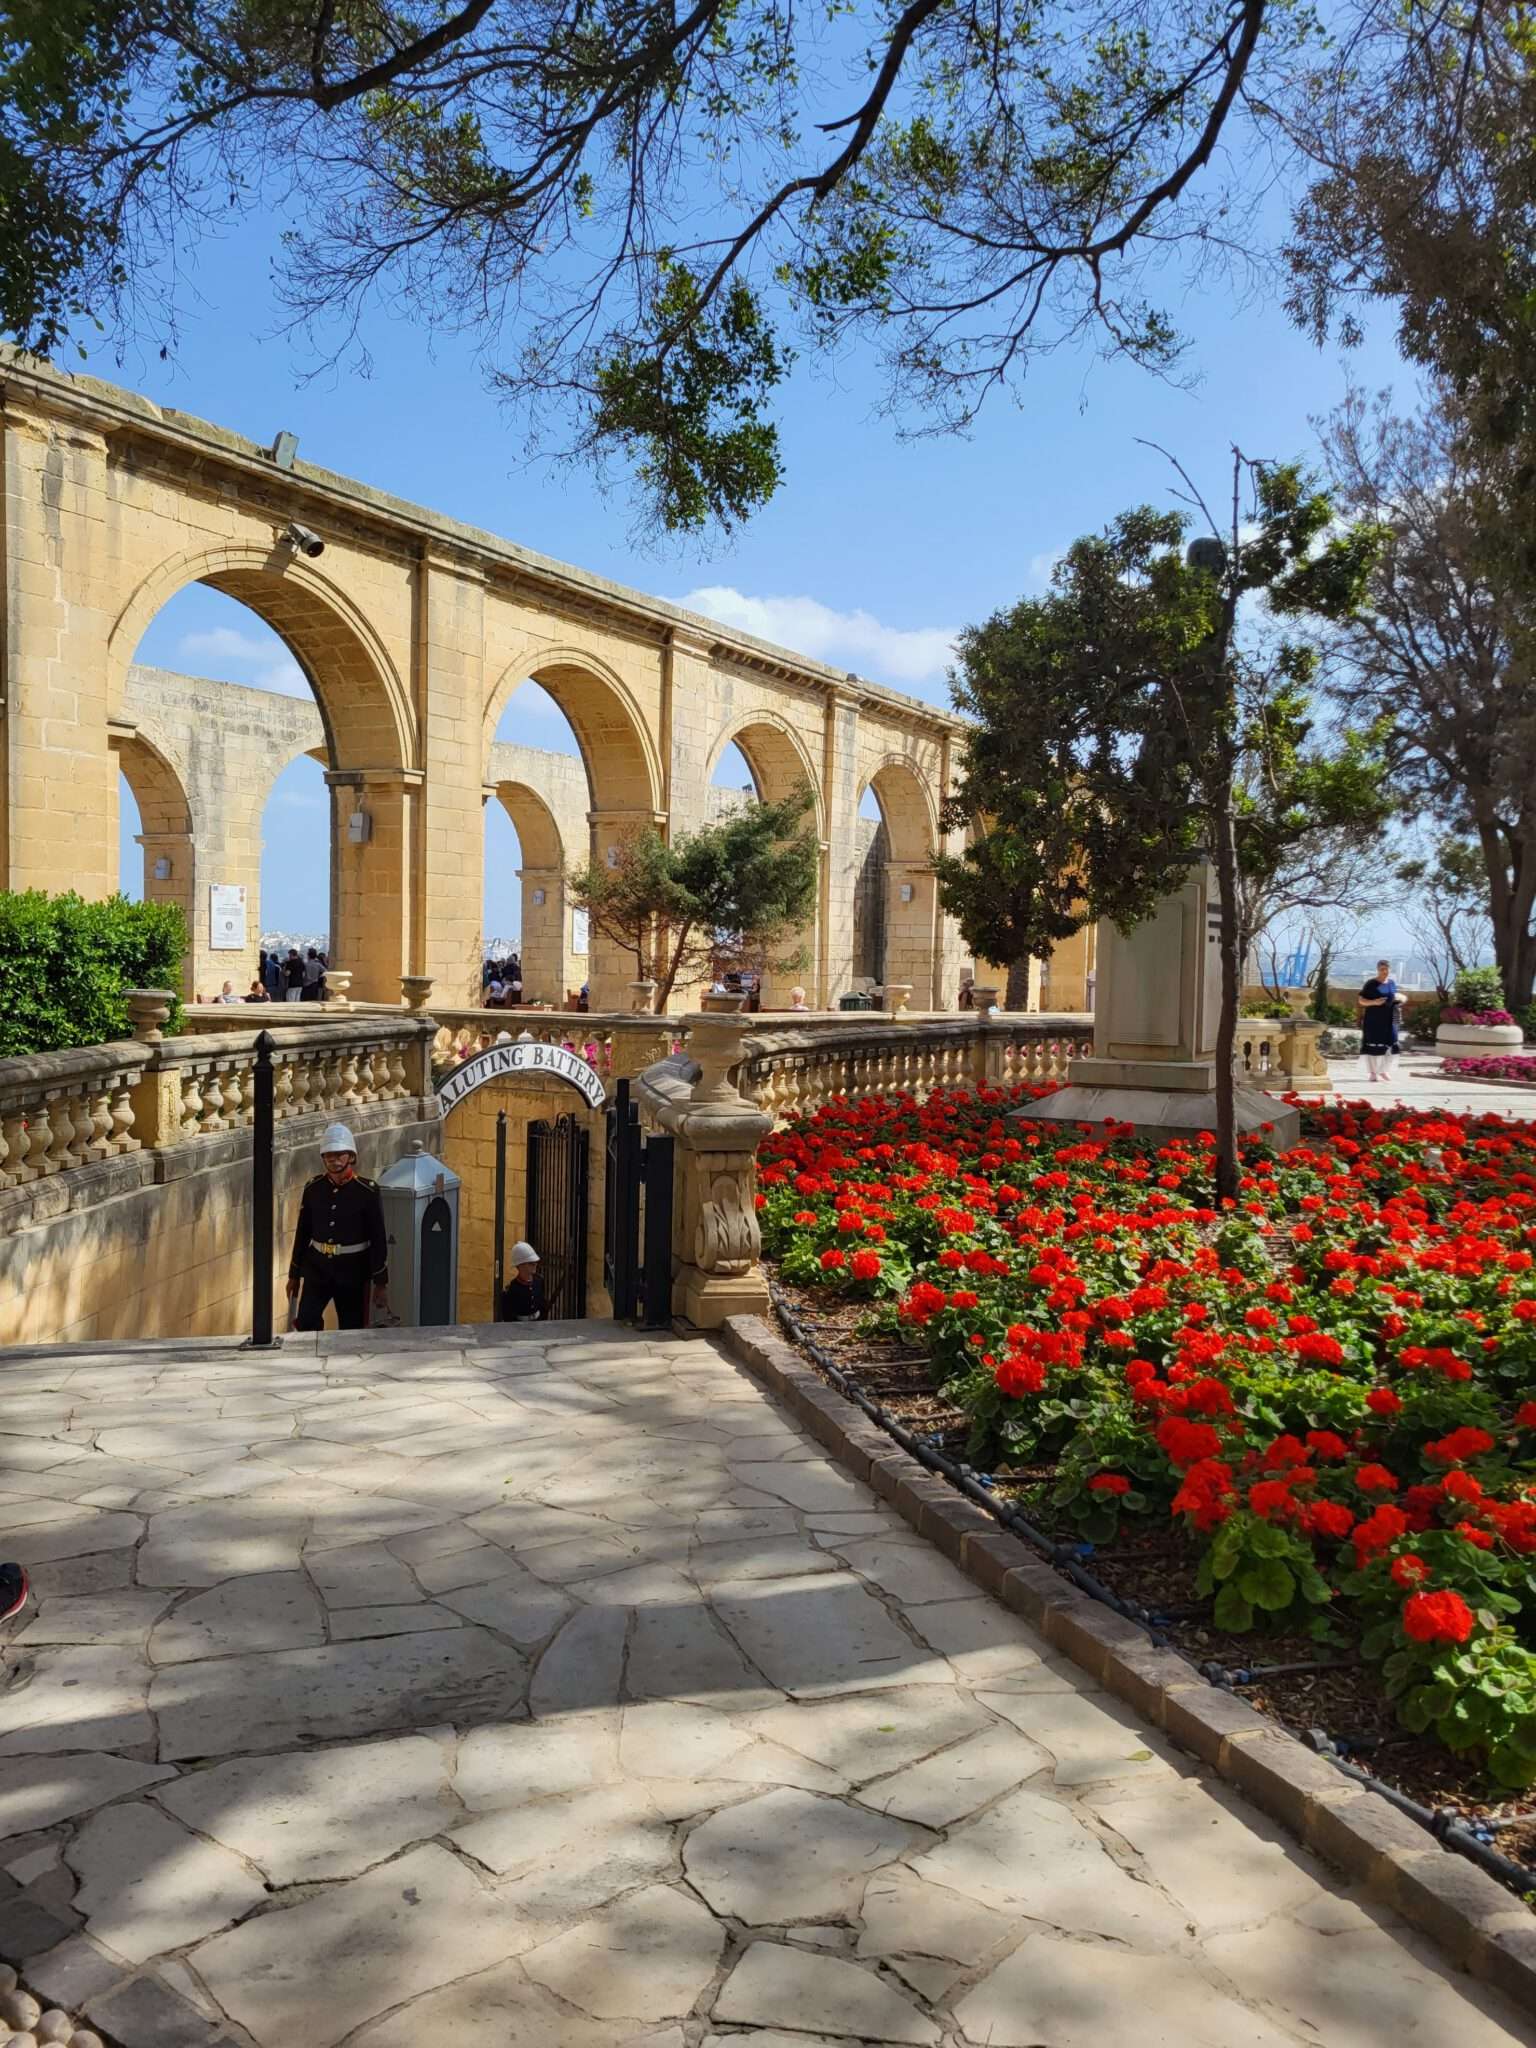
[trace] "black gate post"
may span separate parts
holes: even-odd
[[[640,1327],[647,1330],[663,1329],[670,1325],[672,1301],[672,1247],[675,1138],[654,1132],[645,1138],[639,1167],[645,1190]]]
[[[493,1259],[493,1322],[501,1321],[504,1286],[506,1180],[506,1161],[508,1120],[506,1111],[497,1112],[496,1131]]]
[[[607,1176],[605,1190],[605,1246],[604,1275],[615,1321],[628,1320],[635,1312],[637,1293],[636,1251],[639,1187],[639,1137],[638,1106],[630,1101],[629,1080],[618,1080],[614,1102],[607,1112]]]
[[[252,1271],[251,1348],[274,1348],[280,1340],[274,1338],[272,1287],[274,1255],[274,1073],[272,1057],[276,1040],[265,1030],[256,1039],[252,1131]]]

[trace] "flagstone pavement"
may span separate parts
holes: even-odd
[[[13,1353],[0,1364],[0,1550],[31,1565],[38,1607],[0,1662],[0,1951],[38,1991],[132,2048],[824,2048],[883,2042],[969,2048],[1484,2048],[1533,2038],[1509,2006],[1448,1968],[1393,1916],[1360,1900],[1196,1765],[1148,1732],[840,1471],[717,1348],[588,1324],[291,1339],[274,1355],[205,1342]]]

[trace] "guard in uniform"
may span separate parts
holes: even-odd
[[[376,1183],[356,1175],[356,1139],[346,1126],[337,1122],[327,1129],[320,1145],[325,1172],[307,1182],[301,1199],[287,1284],[288,1300],[299,1299],[293,1327],[301,1331],[320,1331],[327,1305],[334,1301],[339,1329],[365,1328],[370,1290],[376,1307],[387,1301],[387,1239],[381,1198]]]

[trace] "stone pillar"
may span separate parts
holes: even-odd
[[[688,1056],[701,1068],[688,1100],[667,1120],[677,1140],[674,1212],[674,1306],[678,1313],[699,1329],[715,1329],[734,1314],[760,1314],[769,1306],[755,1206],[757,1148],[773,1121],[739,1093],[734,1076],[741,1060],[746,1019],[739,1015],[709,1011],[689,1018]]]
[[[588,934],[588,952],[584,958],[572,948],[576,987],[584,980],[589,985],[589,1009],[594,1012],[627,1012],[631,985],[635,978],[634,956],[592,927]],[[666,822],[662,814],[628,809],[589,812],[591,859],[596,865],[608,865],[627,840],[632,839],[649,827],[661,828]]]
[[[558,1007],[563,1001],[568,988],[578,987],[585,974],[571,979],[569,951],[570,923],[567,913],[564,872],[558,867],[524,867],[517,872],[522,885],[522,929],[520,941],[524,1001],[541,1000]]]
[[[817,980],[810,997],[814,1008],[834,1008],[838,997],[852,988],[855,917],[854,901],[861,862],[858,808],[860,794],[857,775],[859,699],[834,685],[827,689],[824,712],[823,773],[824,812],[829,836],[823,867]]]
[[[1089,982],[1093,969],[1096,945],[1096,926],[1090,921],[1070,937],[1058,943],[1047,962],[1043,963],[1039,1007],[1047,1011],[1068,1013],[1086,1011],[1091,1007]]]
[[[421,777],[415,770],[328,770],[325,779],[333,794],[330,955],[349,962],[356,977],[352,992],[358,1001],[394,1003],[399,1000],[402,977],[410,968],[410,940],[413,906],[413,857]],[[465,1001],[461,989],[447,992],[453,1006]],[[478,934],[478,909],[473,920]]]
[[[480,570],[426,545],[418,569],[418,646],[415,694],[421,726],[421,764],[424,771],[411,872],[419,879],[406,919],[408,954],[396,967],[432,974],[437,998],[449,1005],[479,1000],[484,876],[484,637],[485,579]],[[367,994],[357,947],[349,945],[345,955],[359,965],[359,995]]]
[[[1113,1118],[1150,1137],[1215,1129],[1215,1045],[1220,1006],[1219,916],[1213,868],[1201,862],[1180,889],[1163,899],[1151,915],[1125,935],[1106,919],[1098,926],[1098,978],[1093,1055],[1070,1062],[1067,1087],[1029,1107],[1030,1118],[1097,1123]],[[1270,1125],[1274,1144],[1284,1147],[1299,1141],[1299,1114],[1271,1095],[1239,1086],[1235,1117],[1239,1135]]]
[[[198,985],[197,944],[197,851],[192,833],[170,832],[137,834],[136,844],[143,849],[143,900],[170,903],[181,909],[190,941],[183,962],[183,995],[190,999]],[[253,932],[257,949],[259,953],[259,932]],[[155,871],[162,866],[167,871],[161,875]],[[203,938],[207,937],[205,918]]]
[[[99,431],[65,418],[31,414],[8,402],[0,422],[3,439],[5,622],[0,688],[0,888],[77,892],[91,901],[108,897],[117,885],[116,800],[117,760],[109,745],[108,638],[122,598],[114,582],[119,567],[102,514],[108,502],[106,439]]]
[[[936,974],[942,962],[938,947],[937,879],[926,862],[890,861],[887,866],[887,920],[884,980],[910,986],[916,993],[920,1008],[936,1007],[934,1000]],[[955,983],[958,991],[958,964]]]

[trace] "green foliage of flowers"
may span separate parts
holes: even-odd
[[[1248,1140],[1235,1202],[1212,1204],[1206,1139],[1151,1145],[1122,1128],[1030,1121],[1031,1089],[836,1102],[773,1135],[762,1149],[759,1206],[765,1246],[786,1279],[854,1294],[926,1352],[936,1382],[971,1421],[971,1456],[1002,1466],[1048,1467],[1051,1508],[1091,1543],[1112,1543],[1128,1521],[1170,1518],[1190,1543],[1215,1627],[1228,1631],[1269,1628],[1339,1643],[1356,1636],[1406,1726],[1470,1757],[1500,1786],[1536,1783],[1536,1123],[1350,1105],[1306,1108],[1303,1142],[1281,1155]]]

